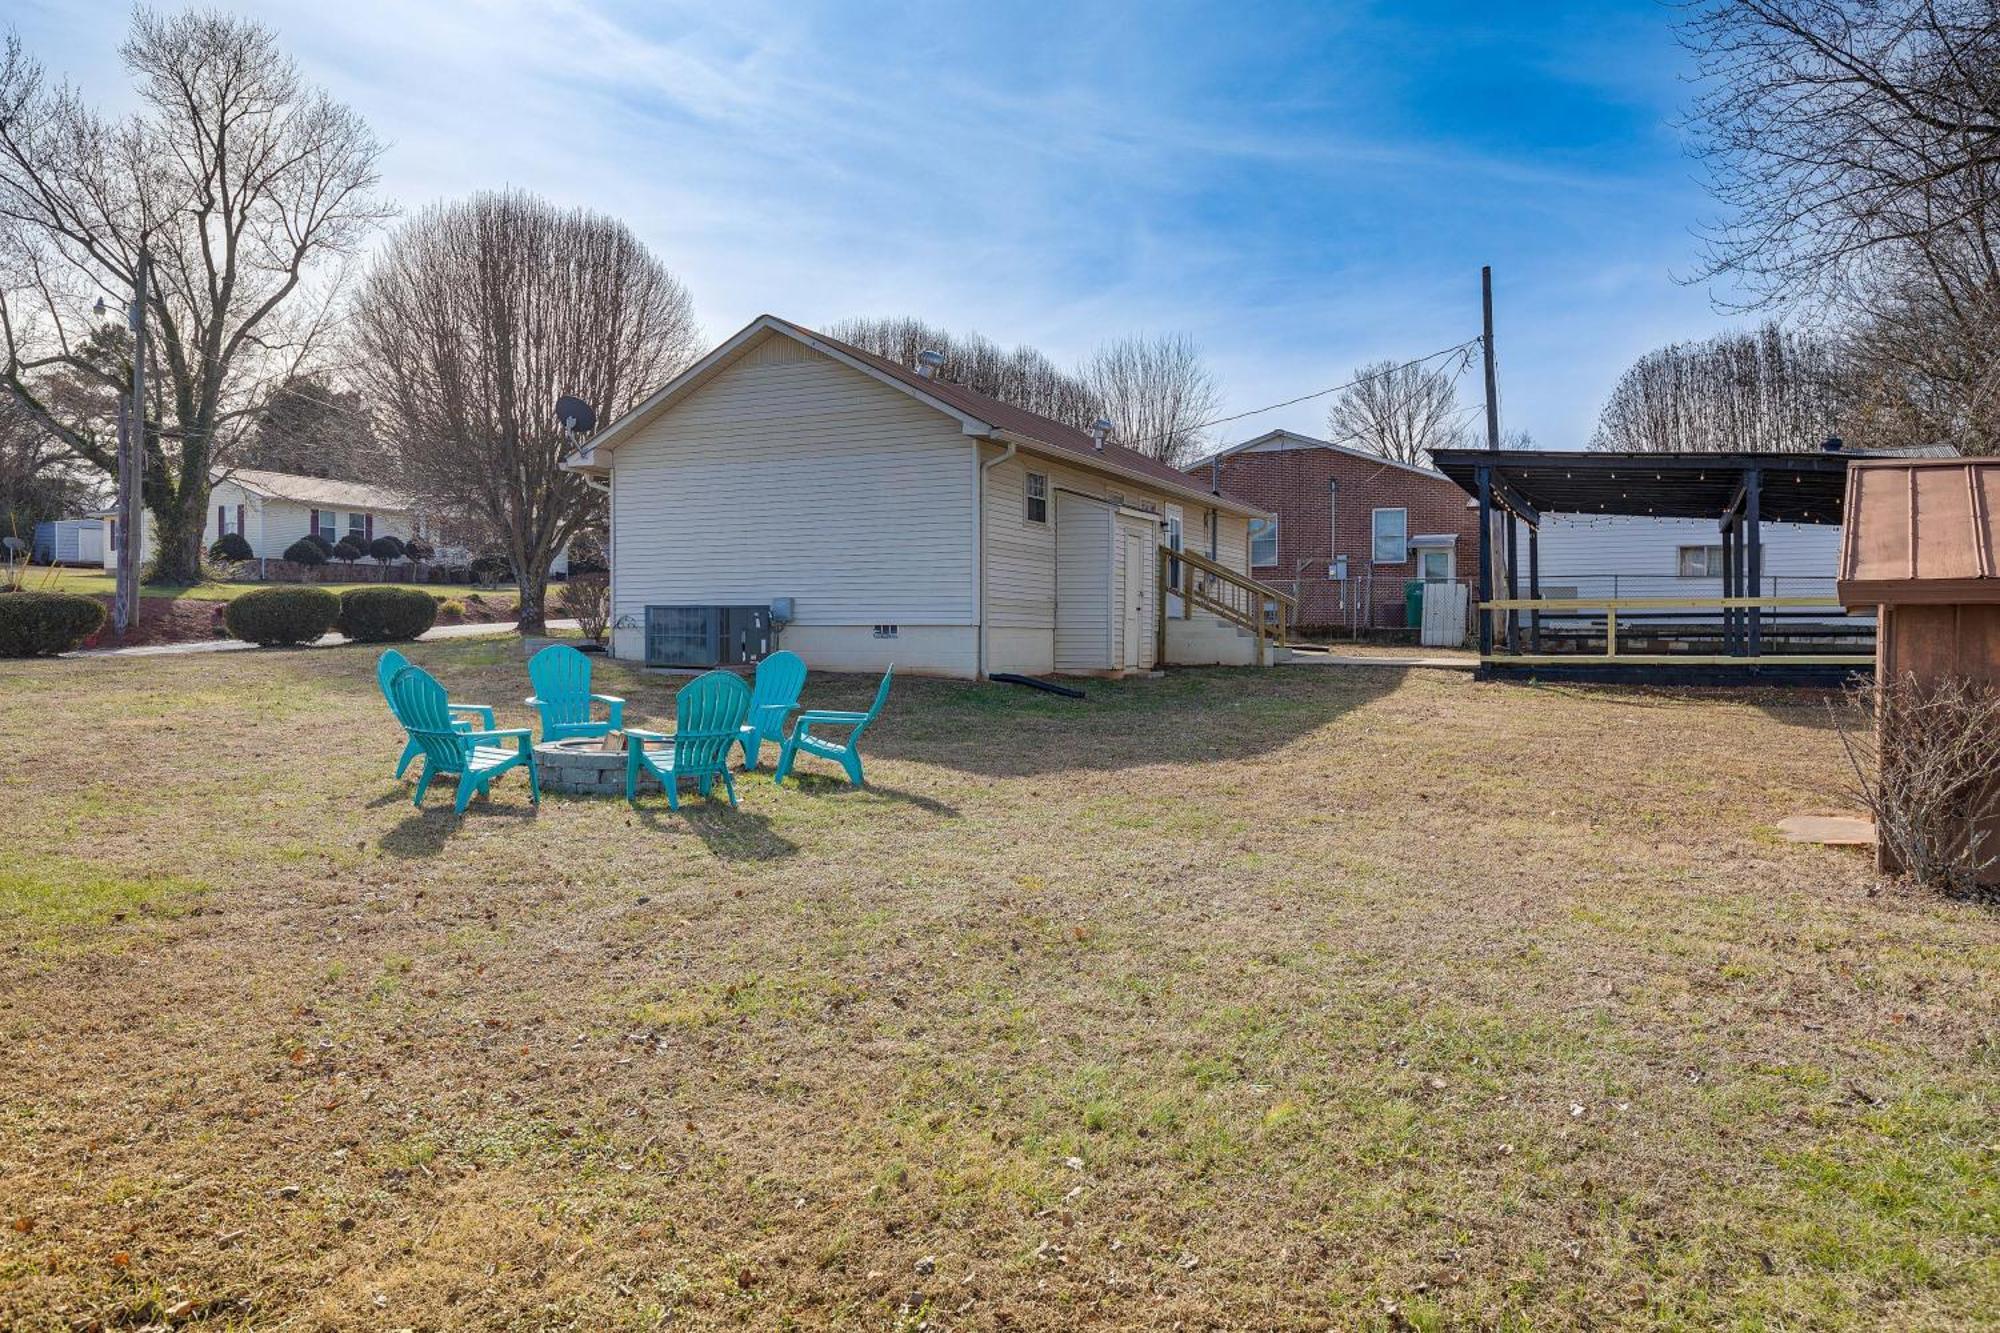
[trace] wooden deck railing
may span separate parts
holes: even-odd
[[[1578,652],[1554,654],[1493,651],[1481,659],[1495,664],[1540,665],[1598,662],[1637,665],[1739,665],[1748,661],[1766,661],[1803,666],[1872,666],[1874,655],[1742,652],[1733,654],[1621,654],[1618,641],[1620,612],[1653,611],[1699,615],[1705,612],[1742,612],[1752,610],[1828,610],[1846,613],[1837,598],[1804,596],[1738,597],[1669,596],[1665,597],[1590,597],[1497,599],[1479,604],[1483,614],[1603,611],[1605,622],[1605,647],[1602,653]],[[1496,627],[1495,644],[1501,638]]]
[[[1262,667],[1270,657],[1270,645],[1286,645],[1297,603],[1297,598],[1198,554],[1159,546],[1158,581],[1157,661],[1165,662],[1169,597],[1180,597],[1180,619],[1187,620],[1197,608],[1256,636],[1256,662]],[[1173,585],[1173,566],[1180,565],[1178,588]]]

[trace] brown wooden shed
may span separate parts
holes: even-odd
[[[1885,684],[1909,674],[1924,683],[1952,675],[2000,685],[2000,458],[1858,459],[1849,467],[1837,595],[1849,611],[1874,610],[1878,618],[1876,680]],[[1987,832],[1987,846],[2000,846],[2000,819]]]

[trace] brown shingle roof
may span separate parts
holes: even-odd
[[[1206,492],[1207,488],[1179,469],[1110,440],[1100,452],[1085,431],[946,380],[922,377],[910,368],[819,332],[793,326],[804,334],[965,413],[1009,433],[1024,436],[1075,455],[1088,464],[1107,467],[1180,490]],[[1220,498],[1230,504],[1262,513],[1262,509],[1253,503],[1224,493]]]
[[[1838,594],[1849,606],[1922,602],[2000,602],[2000,458],[1928,459],[1857,459],[1848,470],[1843,539]]]

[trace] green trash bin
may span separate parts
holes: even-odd
[[[1421,628],[1425,580],[1408,580],[1405,590],[1406,626],[1412,628]]]

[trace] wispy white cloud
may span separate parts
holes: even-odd
[[[517,186],[624,217],[688,282],[708,330],[719,337],[763,309],[818,323],[860,313],[911,313],[1071,357],[1129,329],[1188,330],[1209,349],[1235,411],[1340,380],[1358,362],[1431,350],[1475,331],[1478,264],[1497,266],[1508,417],[1550,443],[1573,443],[1621,366],[1653,341],[1713,327],[1701,295],[1672,285],[1667,272],[1688,262],[1684,220],[1699,203],[1664,125],[1674,52],[1660,10],[1640,0],[1611,22],[1454,26],[1363,6],[1280,8],[1248,18],[1162,5],[1023,10],[829,5],[401,0],[271,0],[247,7],[277,28],[310,74],[355,106],[390,140],[385,186],[407,208],[493,186]],[[32,47],[97,93],[114,97],[124,0],[29,0],[16,20]],[[1498,62],[1520,94],[1472,107],[1451,88]],[[1318,427],[1321,404],[1248,424]]]

